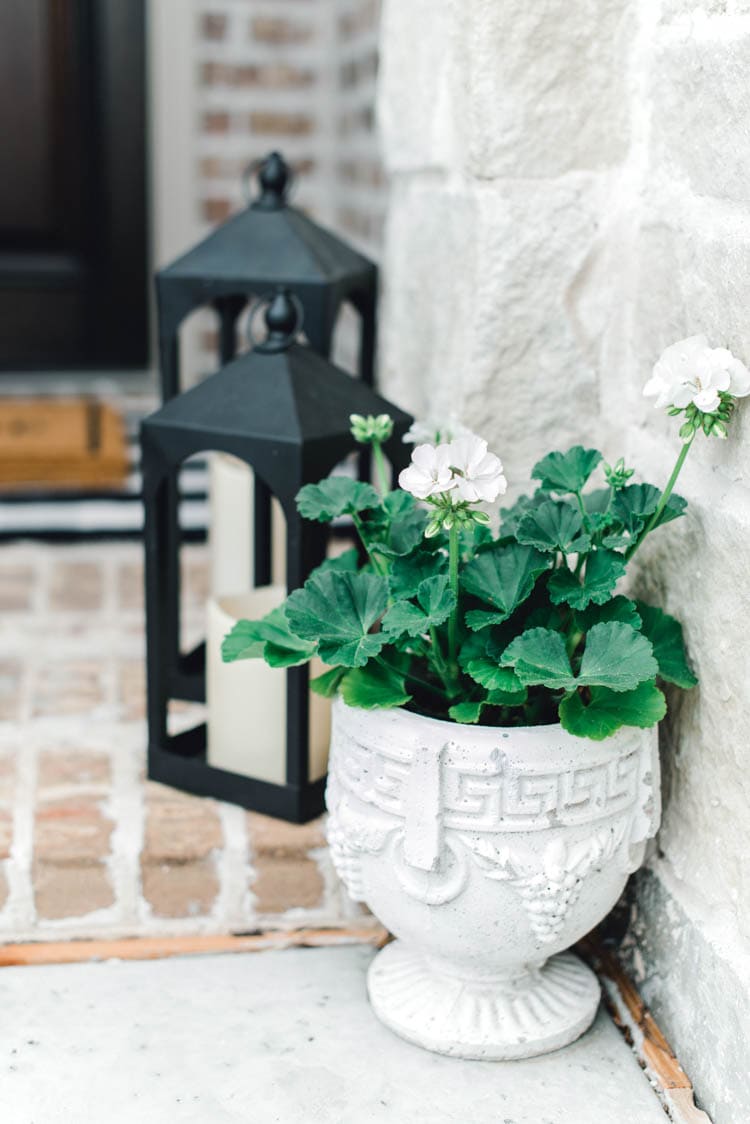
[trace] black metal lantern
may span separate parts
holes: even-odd
[[[226,363],[235,353],[235,328],[237,319],[250,297],[259,297],[280,286],[291,289],[303,308],[305,334],[312,348],[326,356],[330,353],[334,327],[342,304],[348,300],[362,317],[358,374],[368,385],[373,382],[377,279],[376,264],[287,202],[290,172],[282,156],[274,151],[262,163],[259,170],[260,193],[243,211],[226,221],[191,250],[156,274],[162,395],[165,401],[180,391],[178,333],[181,322],[196,308],[211,304],[219,314],[221,363]]]
[[[172,498],[180,465],[188,456],[209,451],[224,452],[244,460],[280,503],[287,522],[286,565],[288,589],[297,588],[325,557],[327,532],[323,526],[303,521],[296,510],[295,497],[302,485],[326,477],[355,447],[350,431],[350,414],[390,413],[396,425],[387,451],[395,470],[407,459],[401,439],[413,419],[311,349],[295,341],[297,314],[292,297],[282,290],[266,312],[268,339],[189,391],[173,398],[143,422],[141,433],[145,528],[149,752],[149,777],[194,793],[214,796],[300,823],[322,811],[324,781],[310,779],[308,765],[309,735],[308,666],[294,667],[278,674],[286,675],[286,782],[278,785],[213,766],[207,762],[205,725],[173,737],[167,733],[167,708],[171,698],[201,698],[200,688],[179,653],[179,591],[176,584],[178,540],[174,532]]]
[[[373,384],[376,327],[377,269],[374,263],[287,202],[291,171],[282,156],[274,151],[258,167],[260,192],[243,211],[226,221],[192,249],[156,274],[162,401],[167,401],[180,392],[179,328],[187,316],[197,308],[211,305],[219,317],[219,361],[226,365],[236,354],[236,322],[248,302],[282,286],[292,290],[302,309],[305,335],[311,347],[325,357],[330,354],[334,329],[342,305],[348,301],[361,316],[357,373],[368,386]],[[271,496],[259,476],[254,483],[253,523],[254,583],[263,586],[271,580],[270,542],[271,532]],[[185,658],[192,681],[202,676],[202,646]],[[169,518],[176,537],[180,535],[177,513],[179,499],[176,485],[169,504],[176,510]],[[363,452],[360,471],[366,476],[369,460]],[[197,698],[193,687],[184,698]]]

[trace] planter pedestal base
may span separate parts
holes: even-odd
[[[559,1049],[578,1038],[592,1023],[600,1000],[600,988],[594,973],[571,953],[558,954],[541,965],[513,976],[464,979],[442,973],[432,962],[396,940],[384,948],[373,961],[368,972],[368,989],[372,1007],[381,1021],[401,1037],[433,1052],[468,1059],[505,1060],[527,1058]]]

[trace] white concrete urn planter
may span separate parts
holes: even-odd
[[[590,1026],[599,1004],[599,985],[592,971],[566,949],[599,923],[619,898],[627,878],[642,862],[646,841],[656,833],[660,815],[657,731],[625,728],[601,743],[571,736],[558,725],[507,729],[456,724],[427,718],[402,710],[358,710],[338,700],[334,704],[327,801],[330,815],[328,833],[333,862],[352,899],[365,903],[397,939],[375,957],[368,974],[369,997],[376,1015],[400,1036],[438,1053],[478,1059],[518,1059],[548,1052],[572,1042]]]

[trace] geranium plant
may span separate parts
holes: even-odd
[[[372,446],[378,486],[337,476],[303,488],[296,499],[303,517],[324,522],[350,515],[362,546],[326,561],[278,608],[261,621],[240,621],[224,641],[225,661],[259,656],[280,669],[318,658],[330,668],[311,682],[312,690],[362,708],[405,707],[425,715],[459,722],[512,727],[560,722],[571,734],[602,740],[623,725],[649,727],[666,713],[663,682],[689,689],[697,682],[686,656],[680,623],[661,609],[619,592],[628,564],[649,534],[683,515],[687,502],[674,492],[675,482],[697,433],[724,437],[737,400],[750,392],[750,372],[725,349],[710,349],[704,337],[693,337],[664,351],[644,392],[682,417],[682,448],[665,489],[637,481],[622,460],[606,465],[599,450],[578,446],[546,455],[531,470],[537,489],[501,510],[497,534],[487,510],[507,490],[502,464],[482,439],[464,430],[417,444],[395,490],[390,489],[381,445],[391,434],[390,418],[351,418],[354,437]]]

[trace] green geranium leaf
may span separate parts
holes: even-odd
[[[412,494],[401,489],[395,489],[387,494],[382,501],[383,507],[389,519],[400,519],[412,511],[419,508],[417,501]]]
[[[334,667],[309,681],[309,688],[315,693],[326,698],[331,698],[337,693],[340,684],[342,680],[347,673],[346,668],[340,667]]]
[[[488,638],[487,634],[481,635],[478,633],[470,633],[460,648],[458,656],[458,662],[460,667],[465,670],[472,661],[482,658],[486,655]]]
[[[328,522],[337,517],[379,507],[380,499],[376,490],[372,485],[343,476],[335,476],[324,480],[317,484],[308,484],[301,489],[296,498],[297,507],[300,514],[304,519]]]
[[[633,689],[641,682],[654,678],[658,671],[651,644],[646,638],[630,626],[617,620],[595,625],[588,633],[578,677],[578,685],[606,686],[615,691],[627,691]]]
[[[238,621],[222,643],[222,658],[225,663],[243,659],[262,657],[273,667],[290,667],[306,663],[316,651],[316,643],[299,637],[292,632],[283,607],[277,607],[259,621]]]
[[[514,667],[518,679],[525,685],[542,685],[555,689],[572,690],[577,684],[567,654],[564,639],[560,633],[544,628],[535,628],[526,631],[509,644],[503,653],[502,660],[504,664]]]
[[[420,583],[428,578],[435,577],[447,572],[448,562],[447,557],[442,553],[425,550],[418,550],[405,557],[394,557],[390,563],[389,582],[392,597],[396,600],[413,596]]]
[[[498,698],[503,697],[503,704],[507,706],[518,706],[525,702],[528,693],[512,668],[501,668],[492,660],[486,656],[477,660],[472,660],[467,666],[467,674],[481,686],[485,688]]]
[[[615,692],[605,687],[591,687],[589,702],[585,705],[577,691],[565,699],[559,704],[559,718],[564,729],[576,736],[600,740],[607,738],[623,725],[645,728],[652,726],[662,719],[666,712],[666,701],[663,694],[652,681],[645,681],[631,691]]]
[[[230,632],[223,639],[221,650],[223,662],[227,663],[242,659],[257,658],[263,657],[266,640],[261,631],[263,621],[238,620]]]
[[[354,669],[345,673],[340,684],[341,697],[348,705],[368,709],[391,708],[406,705],[411,699],[405,688],[404,677],[394,669],[386,667],[374,661],[370,661],[366,666]]]
[[[574,493],[582,490],[594,469],[602,461],[602,454],[596,450],[576,446],[565,452],[553,452],[538,462],[531,471],[532,478],[540,480],[541,489],[561,493]]]
[[[470,628],[477,629],[505,621],[530,594],[539,575],[550,567],[553,559],[528,546],[513,543],[481,553],[466,565],[461,575],[462,586],[465,591],[493,607],[491,614],[483,610],[473,610],[467,613],[466,620]]]
[[[576,609],[585,609],[590,603],[601,604],[609,598],[617,582],[626,572],[625,564],[620,556],[610,551],[600,549],[588,554],[584,576],[577,578],[571,570],[566,567],[555,571],[550,577],[548,584],[549,596],[553,603],[558,604],[564,602]]]
[[[578,509],[566,501],[547,500],[537,508],[526,513],[521,519],[516,533],[518,542],[536,547],[544,551],[561,551],[565,553],[576,553],[588,550],[591,544],[589,537],[583,530],[582,518]]]
[[[352,547],[338,555],[326,559],[310,573],[309,578],[330,571],[347,571],[354,572],[358,570],[360,562],[359,557],[359,553],[356,547]]]
[[[653,514],[661,496],[659,489],[649,484],[632,484],[621,489],[616,492],[612,502],[612,511],[616,518],[631,535],[636,534],[641,529],[647,518]]]
[[[533,496],[521,495],[512,506],[500,509],[500,517],[501,521],[500,528],[502,536],[514,536],[521,518],[528,512],[535,509],[548,500],[548,496],[544,492],[538,491]]]
[[[661,678],[684,689],[692,688],[699,682],[688,664],[681,625],[678,621],[658,608],[637,601],[637,610],[642,622],[642,632],[653,645],[653,653],[658,665]]]
[[[416,597],[417,605],[410,600],[401,600],[394,603],[388,610],[382,622],[383,631],[390,637],[406,634],[415,637],[428,632],[431,627],[437,627],[447,620],[456,604],[456,599],[446,575],[425,579],[417,588]]]
[[[606,601],[600,605],[592,604],[587,609],[576,612],[576,622],[581,632],[587,632],[597,624],[613,621],[618,621],[629,625],[636,630],[640,630],[642,622],[637,610],[635,602],[622,595],[619,595]]]
[[[334,666],[360,667],[380,651],[387,639],[383,633],[371,634],[369,630],[384,613],[388,602],[388,584],[384,578],[372,574],[329,571],[308,580],[304,587],[291,593],[285,606],[290,626],[295,634],[308,640],[317,640],[320,657],[324,662]]]
[[[602,538],[602,545],[609,549],[618,550],[629,547],[633,541],[632,535],[613,533],[607,535]]]
[[[539,628],[528,630],[514,640],[504,652],[501,663],[513,666],[519,679],[526,685],[539,685],[569,691],[578,686],[606,686],[615,691],[626,691],[634,688],[641,682],[655,677],[658,669],[649,641],[629,625],[614,621],[596,625],[589,631],[578,675],[574,675],[561,634],[548,629]]]
[[[686,500],[682,497],[673,493],[668,500],[657,521],[654,529],[676,519],[681,517],[684,513],[688,505]]]
[[[452,720],[458,723],[467,724],[473,724],[477,723],[485,704],[485,700],[472,702],[468,701],[462,702],[454,705],[449,708],[449,715]]]
[[[495,612],[483,610],[468,610],[465,615],[465,622],[468,628],[475,632],[481,631],[491,626],[504,622],[507,618],[506,614],[499,612]]]
[[[425,509],[413,506],[398,518],[390,522],[384,536],[373,542],[372,546],[380,553],[388,557],[401,557],[411,554],[423,539],[429,515]]]
[[[524,696],[518,701],[523,702],[527,693],[512,668],[500,666],[488,657],[484,656],[469,661],[465,670],[472,679],[490,691],[499,691],[511,695],[518,694]]]

